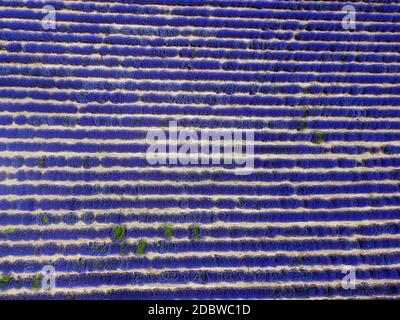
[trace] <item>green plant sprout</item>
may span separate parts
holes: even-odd
[[[49,222],[49,217],[46,215],[42,217],[41,220],[43,224],[48,224]]]
[[[122,226],[116,226],[113,231],[115,240],[120,241],[122,241],[126,239],[126,227]]]
[[[303,121],[299,121],[297,124],[297,129],[298,131],[302,131],[306,129],[307,127],[307,122]]]
[[[39,167],[43,168],[46,167],[46,159],[44,156],[40,158],[39,163]]]
[[[317,132],[316,136],[316,140],[317,144],[321,144],[321,143],[325,142],[326,138],[326,137],[325,133],[319,132]]]
[[[32,280],[32,288],[35,290],[39,290],[41,287],[42,279],[43,279],[42,275],[37,275],[39,276],[35,276]]]
[[[147,247],[147,244],[145,240],[140,240],[138,244],[137,251],[137,255],[140,256],[144,255],[146,251]]]
[[[193,226],[193,240],[199,240],[200,238],[200,227],[198,225],[194,225],[196,226]]]
[[[171,239],[174,235],[174,229],[170,226],[165,226],[164,228],[165,234],[165,236],[169,239]]]
[[[13,279],[12,277],[7,275],[4,275],[0,277],[0,289],[2,290],[6,290],[9,285]]]

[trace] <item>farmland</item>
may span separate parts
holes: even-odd
[[[400,4],[390,1],[347,1],[355,11],[354,28],[342,26],[347,14],[342,1],[208,0],[118,0],[96,1],[60,0],[0,0],[0,299],[279,299],[400,298]],[[171,141],[170,122],[176,122],[180,130],[196,133],[204,131],[252,133],[252,173],[238,176],[237,162],[177,162],[152,164],[146,158],[150,143],[147,132],[157,129],[166,132],[165,139]],[[355,288],[343,288],[344,267],[355,271]],[[56,272],[51,288],[43,288],[43,267]]]

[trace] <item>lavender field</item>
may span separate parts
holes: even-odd
[[[387,0],[314,1],[270,0],[111,0],[99,1],[57,0],[0,0],[0,300],[43,299],[396,299],[400,297],[400,2]],[[190,152],[199,132],[216,132],[225,138],[232,132],[242,133],[251,152],[217,164],[226,154],[209,154],[216,161],[202,162],[204,150],[181,161],[179,150],[167,145],[165,162],[149,157],[150,133],[165,134],[163,139],[182,145],[190,139]],[[171,123],[178,126],[178,139],[171,129]],[[232,148],[241,144],[235,139]]]

